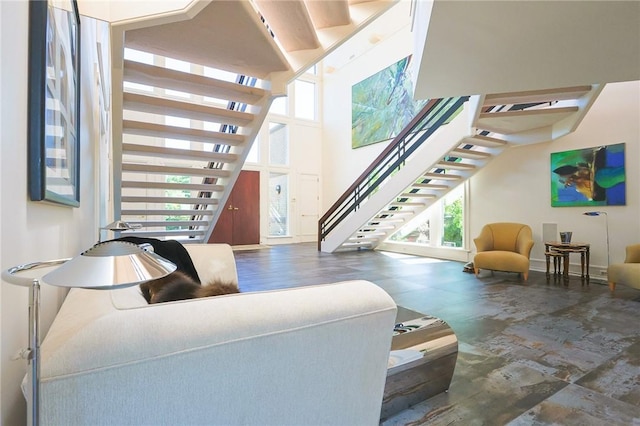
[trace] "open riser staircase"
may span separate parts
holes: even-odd
[[[232,1],[195,1],[182,11],[156,15],[117,24],[112,27],[114,74],[114,94],[114,217],[139,229],[118,234],[171,239],[187,239],[191,242],[207,242],[274,99],[286,93],[286,85],[393,5],[398,0],[351,0],[323,2],[298,0],[283,2],[256,0]]]
[[[431,100],[410,124],[398,135],[372,164],[336,202],[319,221],[319,250],[326,252],[353,249],[373,249],[487,164],[504,150],[523,145],[550,141],[574,131],[602,89],[602,85],[594,85],[523,92],[492,94],[462,98]]]
[[[142,229],[135,231],[135,235],[162,238],[190,238],[197,241],[205,241],[211,224],[217,219],[219,205],[223,205],[249,151],[253,140],[263,121],[272,99],[269,90],[254,86],[256,79],[243,76],[232,82],[189,72],[178,71],[159,66],[124,60],[124,81],[122,135],[121,219]],[[197,70],[204,68],[191,64],[190,68]]]

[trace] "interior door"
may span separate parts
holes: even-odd
[[[300,213],[299,220],[299,235],[302,237],[312,237],[311,242],[317,238],[317,234],[319,215],[319,179],[318,175],[312,174],[299,174],[299,183],[300,187],[298,208]]]
[[[218,220],[208,243],[226,243],[232,245],[251,245],[260,243],[260,173],[256,171],[241,171],[239,176]]]

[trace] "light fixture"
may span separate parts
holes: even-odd
[[[121,231],[140,229],[143,226],[140,224],[132,224],[121,220],[117,220],[101,228],[102,230]]]
[[[2,279],[9,283],[31,288],[29,303],[29,348],[21,351],[21,355],[31,366],[31,400],[28,408],[30,424],[39,425],[40,381],[40,282],[56,286],[95,289],[116,289],[135,285],[167,275],[176,270],[176,265],[158,255],[135,244],[122,241],[109,241],[103,243],[99,243],[74,258],[31,263],[12,267],[2,272]],[[33,278],[17,275],[19,272],[62,265],[40,278]]]
[[[609,242],[608,218],[608,216],[606,212],[602,211],[590,211],[582,213],[587,216],[598,216],[605,215],[606,239],[607,261],[607,269],[610,264]]]

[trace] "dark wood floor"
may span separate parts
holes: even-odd
[[[484,272],[478,277],[462,271],[463,263],[381,252],[364,251],[329,254],[317,252],[315,244],[297,244],[236,252],[240,289],[245,292],[310,285],[354,279],[369,280],[384,288],[399,305],[444,319],[453,329],[459,340],[459,356],[450,390],[402,412],[387,421],[383,425],[599,425],[640,425],[640,291],[620,286],[612,296],[604,282],[583,283],[579,277],[572,277],[567,286],[560,280],[547,280],[544,273],[532,271],[526,283],[516,273]]]

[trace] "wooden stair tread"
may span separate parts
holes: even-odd
[[[123,120],[123,133],[128,134],[161,138],[167,138],[214,144],[237,146],[244,144],[246,140],[245,136],[239,134],[210,131],[198,129],[186,128],[161,124],[137,121],[133,120]]]
[[[223,192],[225,187],[221,185],[209,184],[182,183],[164,182],[134,181],[124,181],[120,184],[124,188],[136,188],[159,189],[181,190],[211,192]]]
[[[121,203],[144,203],[155,204],[159,203],[172,204],[190,204],[213,205],[217,205],[220,200],[212,198],[190,197],[173,197],[151,196],[122,196]]]
[[[550,102],[564,100],[577,99],[589,93],[593,88],[589,85],[550,89],[490,94],[485,96],[483,106],[509,105],[514,104],[521,104],[543,102]]]
[[[175,117],[206,121],[219,122],[232,125],[245,126],[255,119],[254,115],[249,113],[198,104],[146,95],[125,92],[123,95],[123,109],[154,114],[175,116]]]
[[[231,173],[226,170],[203,168],[194,168],[182,167],[164,166],[128,163],[124,163],[122,166],[122,170],[126,172],[151,173],[158,174],[166,174],[186,176],[217,177],[229,177]]]
[[[237,101],[247,104],[255,104],[267,95],[266,91],[260,88],[235,83],[204,76],[129,60],[124,60],[124,81],[183,92],[226,100]]]
[[[154,146],[126,143],[122,143],[122,149],[124,154],[135,155],[157,158],[165,158],[211,162],[211,161],[229,163],[237,162],[238,156],[234,154],[202,151],[174,148],[170,148],[159,146]]]
[[[180,210],[158,209],[151,210],[143,209],[124,209],[120,212],[122,216],[168,216],[183,215],[198,216],[200,215],[205,216],[209,216],[213,215],[214,211],[212,210],[202,210],[188,209]]]

